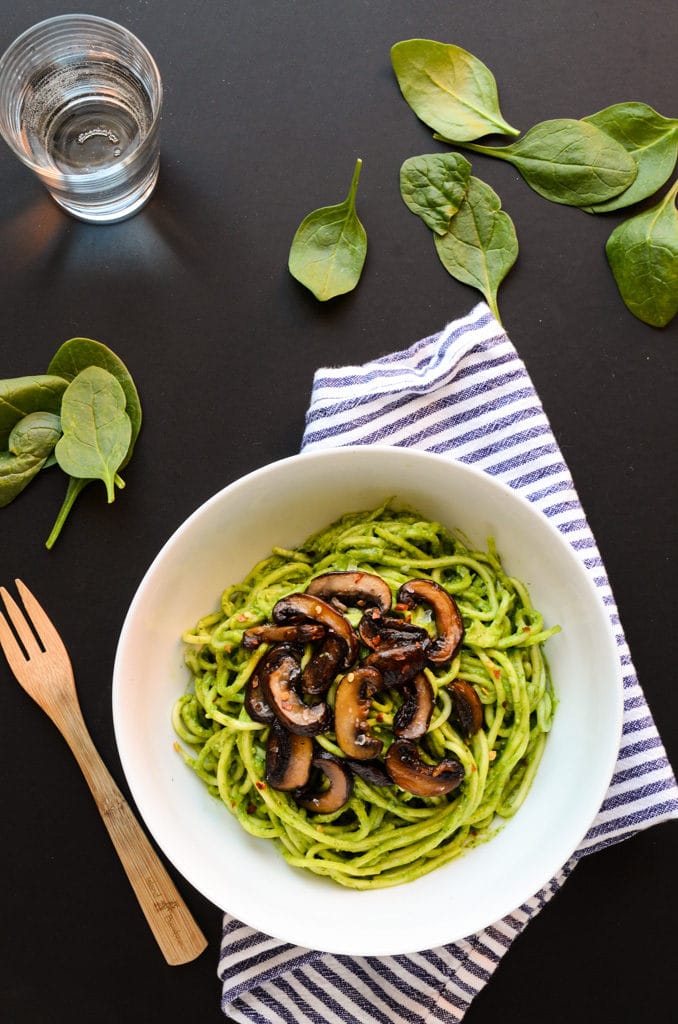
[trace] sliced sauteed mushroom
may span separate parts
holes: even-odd
[[[484,717],[482,704],[473,686],[464,680],[456,679],[448,688],[451,694],[454,712],[454,716],[458,722],[462,732],[466,737],[470,737],[481,729]]]
[[[454,599],[439,585],[432,580],[416,579],[407,582],[400,587],[397,597],[397,602],[411,608],[422,601],[432,607],[436,625],[437,636],[428,649],[428,660],[437,664],[449,661],[454,657],[462,643],[464,632],[462,617]]]
[[[419,673],[425,666],[427,659],[427,645],[417,644],[411,644],[407,646],[402,646],[377,650],[370,653],[364,661],[365,665],[376,669],[382,675],[386,688],[397,687],[402,685]]]
[[[244,701],[245,710],[254,721],[265,724],[271,723],[275,717],[267,685],[266,657],[260,661],[251,675],[246,685]]]
[[[325,634],[325,628],[319,623],[300,623],[284,626],[268,623],[253,627],[244,631],[242,638],[243,647],[250,649],[255,648],[262,643],[298,643],[302,644],[321,639]]]
[[[306,704],[297,689],[301,679],[301,671],[299,661],[293,649],[285,645],[278,645],[270,650],[261,664],[260,678],[268,695],[270,705],[275,715],[289,731],[298,735],[314,736],[328,730],[331,719],[331,713],[327,703]]]
[[[358,628],[359,635],[364,644],[372,650],[410,645],[414,643],[424,644],[430,640],[426,630],[395,616],[384,616],[379,609],[375,608],[366,611],[361,618]]]
[[[356,660],[359,649],[358,637],[349,621],[335,608],[321,598],[310,594],[294,593],[279,600],[273,607],[272,616],[275,622],[282,625],[307,620],[318,622],[345,641],[347,649],[344,660],[344,667],[348,668]]]
[[[334,713],[334,725],[337,742],[343,752],[349,757],[361,760],[372,759],[380,754],[383,744],[381,740],[371,734],[367,722],[372,697],[383,688],[384,682],[380,673],[373,668],[367,667],[357,667],[347,673],[340,681],[336,691]]]
[[[274,719],[270,729],[266,751],[266,762],[265,777],[268,784],[275,790],[288,791],[305,786],[309,778],[314,750],[312,739],[308,736],[290,733],[281,723]]]
[[[325,787],[322,783],[319,788],[313,789],[309,786],[294,794],[295,801],[301,806],[310,811],[317,813],[329,813],[339,810],[349,799],[352,793],[353,781],[350,769],[347,764],[323,749],[318,749],[312,760],[312,765],[323,773],[329,785]]]
[[[403,686],[401,690],[404,696],[404,702],[394,718],[393,727],[394,734],[400,738],[411,740],[418,739],[425,735],[428,729],[434,706],[434,691],[426,675],[421,672]]]
[[[357,571],[333,571],[314,578],[306,588],[306,593],[318,596],[328,601],[336,600],[344,605],[361,607],[376,606],[382,612],[388,611],[392,603],[392,597],[390,588],[386,581],[376,574]]]
[[[331,685],[344,661],[346,654],[346,645],[344,640],[330,632],[324,640],[317,651],[313,655],[305,667],[302,674],[302,688],[308,695],[317,695],[325,693]]]
[[[376,760],[367,760],[363,761],[355,759],[348,758],[346,762],[350,767],[354,775],[359,777],[369,784],[380,787],[392,786],[393,782],[386,772],[381,762]]]
[[[426,764],[421,758],[416,745],[409,740],[399,739],[390,746],[385,759],[386,769],[393,781],[403,789],[417,796],[430,797],[447,794],[459,787],[464,777],[464,769],[458,761],[445,759],[435,765]]]

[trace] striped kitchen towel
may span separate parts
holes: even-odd
[[[446,946],[410,955],[354,958],[300,948],[259,933],[226,915],[218,974],[223,982],[222,1009],[232,1021],[262,1024],[373,1024],[449,1024],[460,1020],[518,934],[562,885],[580,857],[622,840],[642,828],[678,816],[678,787],[635,672],[603,565],[568,470],[525,367],[509,339],[484,303],[477,306],[468,315],[407,349],[362,365],[317,370],[303,441],[304,451],[340,445],[374,443],[412,446],[470,463],[501,479],[533,502],[566,536],[598,587],[615,630],[624,683],[624,723],[618,761],[606,799],[580,847],[551,882],[515,911],[482,932]]]

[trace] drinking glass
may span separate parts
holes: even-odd
[[[127,29],[111,21],[96,16],[73,14],[50,18],[33,26],[17,38],[0,59],[0,133],[14,153],[35,173],[58,204],[75,218],[94,223],[111,223],[132,216],[147,202],[156,184],[159,165],[159,133],[162,102],[162,83],[156,63],[144,45]]]

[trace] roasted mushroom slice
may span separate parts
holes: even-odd
[[[327,703],[306,704],[297,689],[301,678],[300,664],[294,651],[285,645],[279,645],[272,648],[262,661],[260,678],[268,695],[271,707],[276,717],[290,732],[299,735],[313,736],[325,731],[330,725],[331,713]]]
[[[376,574],[357,571],[335,571],[313,578],[306,589],[306,593],[320,597],[328,601],[336,600],[344,605],[360,607],[375,606],[382,612],[388,611],[392,603],[391,591],[387,582]]]
[[[350,622],[334,607],[319,597],[302,593],[294,593],[279,600],[273,607],[272,616],[275,622],[283,625],[308,620],[318,622],[345,641],[347,649],[344,659],[344,667],[348,668],[357,658],[359,650],[358,638]]]
[[[407,646],[403,646],[381,649],[372,652],[364,659],[364,665],[375,669],[382,675],[386,688],[397,687],[402,685],[419,673],[425,666],[427,659],[427,645],[417,644],[411,644]]]
[[[483,724],[484,713],[481,701],[472,685],[462,679],[457,679],[448,686],[452,699],[454,717],[459,724],[462,732],[467,738],[479,731]]]
[[[245,710],[254,721],[264,724],[270,724],[275,718],[267,685],[267,672],[265,666],[266,656],[257,665],[246,684],[244,702]]]
[[[346,654],[346,644],[342,639],[331,632],[325,639],[304,668],[302,675],[302,688],[308,695],[319,695],[325,693],[330,687],[342,665]]]
[[[322,782],[320,788],[305,787],[293,795],[297,804],[314,813],[329,813],[339,810],[349,799],[352,793],[353,781],[350,769],[347,764],[323,749],[318,749],[312,760],[312,766],[320,770],[325,777],[329,785],[325,787]]]
[[[274,719],[270,729],[267,744],[265,778],[267,783],[274,789],[282,791],[294,790],[306,785],[309,778],[314,750],[312,739],[308,736],[290,733],[281,723]]]
[[[386,772],[381,762],[377,760],[367,760],[363,761],[355,759],[347,759],[346,763],[349,765],[353,774],[362,779],[369,784],[379,787],[393,786],[393,781]]]
[[[428,649],[428,660],[437,664],[449,661],[454,657],[462,643],[464,632],[462,617],[452,596],[438,584],[431,580],[415,579],[407,582],[400,587],[397,597],[399,603],[411,608],[422,601],[432,607],[436,625],[437,636]]]
[[[283,626],[266,623],[245,630],[242,637],[242,643],[245,648],[250,649],[258,647],[262,643],[296,643],[303,644],[321,639],[325,634],[325,628],[319,623],[300,623]]]
[[[386,770],[394,782],[403,789],[416,796],[429,797],[444,795],[458,788],[464,777],[464,768],[458,761],[445,759],[435,765],[429,765],[422,761],[416,745],[409,740],[398,739],[391,746],[386,755],[385,762]]]
[[[393,724],[393,731],[397,737],[409,740],[418,739],[425,735],[428,729],[434,706],[434,691],[426,675],[422,671],[401,687],[404,697],[404,702],[396,714]]]
[[[385,616],[376,608],[366,610],[361,618],[358,628],[359,635],[364,644],[372,650],[410,645],[414,643],[426,644],[429,640],[429,636],[426,630],[395,616]]]
[[[373,668],[367,667],[358,667],[348,672],[340,681],[336,690],[334,712],[334,726],[337,742],[343,752],[349,757],[360,760],[372,759],[380,754],[383,744],[381,740],[371,734],[367,722],[372,697],[384,687],[384,682],[380,673]]]

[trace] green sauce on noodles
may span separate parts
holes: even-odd
[[[278,548],[253,568],[246,578],[223,591],[220,610],[202,618],[183,638],[192,682],[173,710],[174,730],[191,752],[176,744],[184,759],[251,835],[273,840],[290,864],[328,877],[345,886],[361,889],[391,886],[410,881],[446,863],[496,833],[498,819],[511,817],[523,803],[538,767],[557,704],[542,645],[559,627],[546,628],[541,615],[532,607],[526,585],[505,573],[491,540],[485,552],[471,550],[461,537],[411,511],[397,511],[387,504],[371,512],[349,513],[293,550]],[[424,669],[437,697],[429,728],[418,747],[429,764],[451,757],[462,763],[466,777],[457,791],[443,796],[417,797],[395,786],[379,787],[356,776],[350,801],[333,814],[313,814],[298,806],[291,794],[274,790],[264,782],[268,726],[252,721],[243,706],[246,683],[268,647],[264,644],[252,651],[241,645],[245,629],[270,621],[272,608],[281,597],[305,589],[313,576],[342,569],[376,573],[388,582],[394,594],[410,578],[430,578],[452,594],[464,619],[465,637],[461,650],[450,664]],[[455,725],[448,686],[457,677],[472,685],[483,704],[484,726],[467,740]],[[392,721],[403,699],[396,690],[385,690],[373,700],[369,721],[370,733],[382,739],[385,751],[393,740]],[[336,756],[344,757],[331,731],[314,740]],[[425,605],[416,607],[411,620],[435,632]],[[326,698],[332,706],[336,682]],[[349,620],[361,613],[348,610]]]

